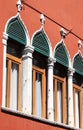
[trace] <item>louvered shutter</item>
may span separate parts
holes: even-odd
[[[55,57],[57,62],[67,67],[68,67],[68,60],[67,53],[63,44],[62,42],[61,44],[59,44],[55,50],[55,53],[54,57]]]
[[[10,38],[17,41],[18,42],[24,45],[26,44],[26,35],[23,27],[21,21],[19,21],[18,17],[13,19],[9,22],[9,23],[7,27],[7,33]]]
[[[33,38],[33,42],[32,43],[35,48],[36,51],[46,56],[49,56],[49,49],[48,42],[46,36],[43,31],[39,31],[38,34],[37,32]]]
[[[83,75],[83,61],[82,57],[78,54],[74,59],[73,68],[75,68],[75,70],[78,74]]]

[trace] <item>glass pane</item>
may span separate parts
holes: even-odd
[[[37,116],[41,116],[42,110],[42,75],[38,73],[36,73],[36,114]]]
[[[25,46],[23,46],[17,42],[11,39],[8,39],[7,48],[7,53],[16,57],[20,58],[22,55],[22,51],[24,47]]]
[[[57,106],[58,110],[58,122],[61,123],[62,121],[62,83],[58,81],[57,84],[57,101],[58,99],[57,103],[58,107]]]
[[[10,108],[15,109],[13,110],[17,110],[17,102],[18,98],[17,100],[17,95],[18,81],[18,65],[14,63],[12,63],[11,74],[11,81],[10,94]]]
[[[76,106],[75,107],[76,111],[75,116],[76,114],[76,127],[79,128],[79,120],[80,122],[79,117],[79,92],[77,90],[75,93],[76,104],[75,102]]]

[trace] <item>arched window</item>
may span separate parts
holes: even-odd
[[[23,23],[22,22],[21,17],[20,19],[20,15],[15,15],[17,16],[13,17],[7,22],[5,30],[5,35],[9,36],[8,37],[6,40],[6,43],[7,45],[4,44],[4,59],[6,59],[6,63],[4,60],[4,68],[6,65],[6,72],[4,72],[3,76],[5,77],[6,75],[6,85],[4,87],[3,85],[5,92],[3,92],[5,96],[5,98],[3,102],[4,102],[5,106],[6,107],[7,107],[14,110],[19,110],[21,111],[22,107],[21,109],[22,105],[21,107],[22,97],[21,98],[22,94],[22,54],[25,47],[27,43],[27,35],[26,30]],[[6,50],[5,48],[6,46]],[[4,80],[4,78],[2,79]],[[2,81],[4,82],[5,82],[5,81]]]
[[[62,40],[57,46],[55,49],[54,56],[56,59],[56,63],[54,64],[54,68],[53,81],[54,97],[54,120],[60,123],[67,123],[67,77],[68,61],[68,56],[66,48]]]
[[[74,58],[73,67],[75,70],[75,72],[73,78],[73,88],[74,102],[74,123],[75,127],[80,128],[82,127],[82,91],[83,77],[83,62],[82,57],[80,53],[78,53]]]
[[[21,87],[22,79],[21,81],[22,77],[21,78],[22,74],[22,63],[21,59],[22,55],[22,51],[24,47],[24,46],[21,45],[17,42],[9,38],[7,44],[6,59],[6,107],[16,110],[21,110],[21,105],[20,107],[21,103],[21,89],[22,85]]]
[[[45,33],[43,29],[41,30],[36,33],[35,34],[32,40],[32,45],[34,46],[34,50],[35,50],[33,54],[33,96],[32,101],[33,99],[32,113],[35,115],[42,117],[46,117],[46,90],[47,84],[46,80],[47,74],[47,63],[50,52],[48,40]]]

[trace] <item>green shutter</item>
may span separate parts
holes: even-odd
[[[34,35],[33,39],[32,44],[35,48],[36,51],[46,56],[49,56],[49,50],[48,41],[46,36],[43,30],[42,30],[38,32]]]
[[[83,75],[83,60],[81,56],[82,55],[77,54],[79,55],[75,55],[77,56],[74,58],[73,68],[75,68],[75,70],[78,74]]]
[[[55,50],[55,54],[54,57],[55,57],[57,62],[67,67],[68,67],[68,58],[67,54],[66,49],[63,42],[61,43],[57,46]]]
[[[9,23],[7,27],[7,33],[10,38],[17,41],[18,42],[24,45],[26,45],[26,36],[23,25],[20,19],[18,18],[20,17],[15,17],[17,18],[13,18]]]

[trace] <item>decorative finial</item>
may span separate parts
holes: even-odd
[[[40,19],[41,24],[44,25],[45,23],[45,18],[43,14],[41,14]]]
[[[65,38],[67,33],[66,32],[63,28],[61,28],[60,33],[61,37],[64,39]]]
[[[16,5],[19,13],[22,9],[22,5],[21,0],[18,0],[16,4]]]
[[[81,50],[83,45],[82,44],[81,40],[78,40],[78,46],[79,50]]]

